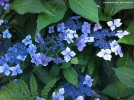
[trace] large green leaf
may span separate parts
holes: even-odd
[[[130,87],[134,88],[134,70],[130,68],[126,67],[120,67],[118,68],[114,68],[114,70],[116,74],[117,77],[125,84]]]
[[[69,0],[69,4],[71,8],[76,14],[80,15],[85,18],[97,23],[99,23],[98,13],[98,9],[96,3],[95,4],[94,0]]]
[[[50,24],[57,22],[62,19],[66,11],[66,9],[67,9],[65,4],[63,0],[55,0],[51,1],[47,2],[46,1],[45,6],[53,15],[48,14],[44,13],[39,14],[37,21],[37,28],[35,38],[36,36],[40,31],[43,27],[44,28]]]
[[[134,45],[134,21],[128,26],[127,31],[131,33],[130,34],[124,37],[117,42],[127,44],[131,45]]]
[[[112,16],[119,12],[120,11],[126,9],[130,9],[134,8],[134,5],[133,0],[106,0],[105,6],[105,10],[107,14],[107,15]],[[106,3],[108,2],[116,2],[114,3]]]
[[[107,95],[113,97],[124,97],[130,95],[130,93],[132,93],[134,89],[130,88],[121,82],[122,81],[117,80],[116,81],[108,85],[102,92]]]
[[[134,60],[129,51],[125,53],[123,57],[118,59],[116,64],[118,68],[119,67],[127,67],[134,68]]]
[[[78,77],[77,73],[74,68],[70,67],[71,68],[65,69],[64,68],[63,73],[66,80],[77,87],[78,81]]]
[[[51,14],[40,1],[41,0],[13,0],[15,1],[11,4],[10,9],[12,9],[16,10],[19,14],[32,13],[39,13],[44,12],[50,14]]]

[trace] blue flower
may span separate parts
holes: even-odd
[[[4,31],[3,32],[3,38],[11,38],[13,36],[9,33],[8,29]]]
[[[50,26],[52,27],[49,27],[49,33],[54,33],[54,26]]]
[[[3,73],[7,76],[9,76],[10,72],[10,67],[6,64],[2,65],[4,66],[0,66],[0,73]]]
[[[87,23],[89,22],[84,22],[84,23],[82,27],[82,31],[85,35],[86,34],[91,32],[91,24]]]
[[[64,89],[65,88],[63,88],[59,89],[59,91],[57,93],[53,92],[53,96],[52,94],[53,97],[53,100],[64,100],[64,96],[63,96],[65,92]]]
[[[27,45],[32,44],[31,35],[27,35],[29,36],[26,36],[26,38],[22,40],[22,44],[23,42],[27,47]]]
[[[20,65],[16,65],[15,67],[11,67],[10,69],[12,72],[12,76],[14,76],[18,74],[21,74],[22,73],[22,69],[20,69]]]
[[[94,80],[90,78],[92,77],[88,75],[87,74],[83,83],[84,84],[88,86],[88,87],[92,87],[93,81]]]
[[[73,57],[76,55],[74,51],[70,51],[72,50],[68,47],[67,46],[66,50],[62,51],[61,54],[64,55],[64,58],[66,62],[70,61],[72,56]]]
[[[57,25],[57,31],[60,32],[64,30],[65,28],[65,24],[63,23],[61,23]]]
[[[43,66],[47,66],[48,64],[52,59],[50,57],[46,57],[46,55],[41,53],[40,56],[41,61]]]
[[[46,100],[43,98],[41,98],[37,96],[36,100]]]
[[[31,56],[36,53],[37,48],[36,45],[32,44],[30,44],[27,50],[28,52]]]
[[[10,5],[9,4],[5,4],[4,9],[6,10]]]
[[[36,64],[37,67],[38,65],[43,63],[42,62],[40,58],[40,53],[36,53],[38,54],[34,54],[33,53],[31,62]]]
[[[55,64],[64,63],[66,61],[62,60],[59,56],[58,58],[52,58],[52,60],[53,60]]]
[[[40,33],[39,32],[35,40],[37,43],[43,43],[44,42],[43,38],[42,38]]]

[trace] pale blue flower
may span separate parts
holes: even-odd
[[[27,35],[29,36],[25,36],[27,37],[21,41],[26,45],[26,46],[30,44],[32,44],[31,35]]]
[[[4,9],[6,10],[10,5],[11,4],[5,4]]]
[[[84,97],[83,96],[79,96],[74,100],[84,100]]]
[[[84,22],[84,23],[82,27],[82,31],[85,35],[86,34],[91,32],[91,24],[87,23],[89,22]]]
[[[37,43],[43,43],[44,42],[43,38],[42,38],[40,33],[39,32],[35,40]]]
[[[53,97],[53,100],[64,100],[64,92],[65,94],[64,88],[63,88],[59,89],[59,91],[57,93],[53,92],[53,96],[52,94]]]
[[[92,77],[88,75],[87,74],[83,83],[84,84],[88,86],[88,87],[92,87],[93,83],[93,79],[90,78]]]
[[[93,31],[97,31],[98,30],[103,28],[99,25],[97,24],[96,24],[95,25],[93,29]]]
[[[3,30],[3,38],[11,38],[12,36],[9,32],[7,28],[4,32]]]
[[[102,50],[98,53],[97,54],[98,57],[101,57],[105,60],[109,60],[110,62],[112,57],[111,54],[112,53],[110,49],[100,49]]]
[[[10,0],[0,0],[0,5],[4,6],[6,1],[7,2]]]
[[[50,26],[52,27],[49,27],[49,33],[54,33],[54,26]]]
[[[21,61],[25,61],[26,57],[27,56],[18,55],[16,58]]]
[[[22,69],[21,69],[19,64],[14,67],[11,67],[10,69],[12,72],[12,76],[14,76],[18,74],[21,74],[23,72]]]
[[[30,55],[31,56],[36,53],[37,48],[36,45],[32,44],[30,44],[28,49],[27,50]]]
[[[64,58],[66,62],[70,61],[72,56],[73,57],[76,55],[74,51],[70,51],[72,50],[68,47],[67,46],[66,50],[62,51],[61,54],[64,55]]]
[[[10,67],[6,64],[2,65],[4,66],[0,66],[0,73],[3,73],[7,76],[9,76],[10,72]]]
[[[48,64],[52,59],[50,57],[46,57],[46,55],[41,53],[40,56],[41,61],[43,66],[47,66]]]
[[[36,53],[38,54],[34,54],[33,53],[31,62],[34,63],[35,63],[36,67],[37,66],[40,64],[42,64],[42,62],[40,58],[40,53]]]
[[[57,25],[57,31],[60,32],[64,30],[65,28],[65,24],[63,23],[61,23]]]
[[[121,39],[122,38],[126,35],[131,34],[129,32],[120,30],[116,32],[118,33],[114,35]]]
[[[113,32],[113,29],[114,31],[116,27],[120,27],[122,25],[121,20],[122,19],[116,19],[113,21],[108,21],[107,24]]]
[[[41,97],[37,96],[36,100],[46,100],[43,98],[39,98]]]
[[[122,52],[121,47],[115,39],[114,42],[113,40],[110,44],[111,48],[111,51],[115,53],[115,55],[120,55],[118,56],[123,57],[123,53]]]
[[[67,37],[73,39],[74,38],[78,38],[78,35],[76,34],[76,30],[72,30],[69,29],[65,30]]]

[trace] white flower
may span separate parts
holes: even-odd
[[[72,50],[68,47],[67,46],[66,50],[62,51],[61,54],[64,55],[64,58],[66,62],[70,61],[72,56],[73,57],[76,55],[74,51],[70,51]]]
[[[66,31],[67,37],[73,39],[74,38],[78,38],[78,35],[76,33],[76,29],[75,31],[73,30],[67,29]]]
[[[111,50],[111,51],[115,53],[115,55],[120,55],[118,56],[123,57],[123,53],[122,52],[121,47],[115,39],[111,44],[110,42]]]
[[[101,49],[101,51],[96,55],[99,57],[103,57],[103,59],[111,61],[112,56],[111,55],[111,50],[109,49]]]
[[[124,36],[129,34],[129,32],[125,31],[124,32],[121,30],[117,31],[117,34],[114,35],[117,36],[119,38],[123,38]]]
[[[83,96],[79,96],[74,100],[84,100]]]
[[[119,27],[123,24],[119,21],[121,21],[121,19],[114,19],[116,20],[107,22],[108,25],[112,31],[115,30],[116,27]]]

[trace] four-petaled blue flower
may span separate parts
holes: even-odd
[[[10,67],[6,64],[2,65],[4,66],[0,66],[0,73],[3,73],[7,76],[9,76],[10,72]]]
[[[11,67],[10,69],[12,72],[12,76],[14,76],[18,74],[21,74],[22,72],[22,68],[21,70],[20,65],[16,65],[15,67]]]
[[[8,29],[4,31],[3,32],[3,38],[11,38],[13,36],[9,33]]]
[[[49,27],[49,33],[54,33],[54,26],[50,26],[52,27]]]
[[[61,23],[57,25],[57,31],[60,32],[64,30],[65,28],[65,24],[63,23]]]
[[[66,50],[62,51],[61,54],[64,55],[64,58],[66,62],[70,61],[72,56],[73,57],[76,55],[74,51],[70,51],[72,50],[68,47],[67,46]]]
[[[26,46],[30,44],[32,44],[31,35],[27,35],[29,36],[25,36],[27,37],[21,41],[26,45]]]
[[[92,77],[88,75],[87,74],[83,83],[84,84],[88,86],[88,87],[92,87],[93,83],[93,79],[90,78]]]

